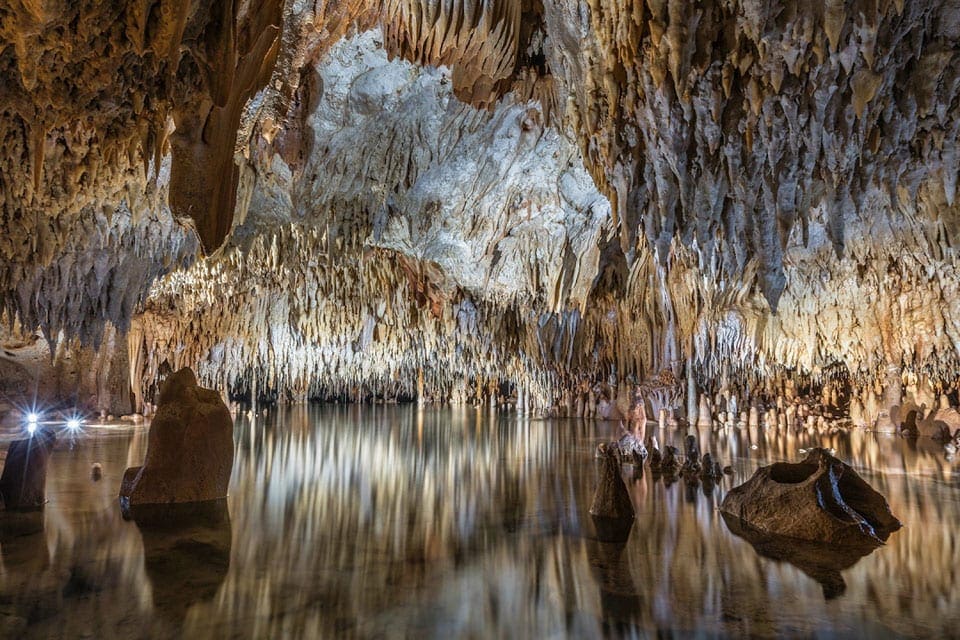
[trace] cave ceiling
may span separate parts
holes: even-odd
[[[51,341],[70,338],[97,345],[106,323],[129,332],[131,351],[148,377],[165,363],[197,365],[203,378],[234,382],[256,369],[278,386],[295,388],[436,376],[435,384],[505,373],[544,390],[559,379],[610,372],[641,378],[688,361],[706,372],[783,367],[817,370],[838,361],[867,378],[890,362],[950,375],[960,354],[958,267],[957,141],[960,130],[960,0],[829,0],[821,3],[732,0],[354,1],[14,0],[0,4],[0,300],[6,321],[40,328]]]

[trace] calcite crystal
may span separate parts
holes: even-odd
[[[199,387],[192,369],[185,368],[167,377],[160,392],[157,412],[151,423],[145,460],[142,466],[129,468],[124,475],[120,493],[121,505],[127,510],[142,505],[200,502],[226,498],[233,461],[233,421],[228,409],[217,392]]]
[[[854,546],[873,543],[881,544],[902,525],[892,514],[884,497],[873,489],[849,466],[822,449],[814,448],[800,463],[777,463],[761,468],[745,483],[730,490],[721,504],[721,511],[741,520],[751,528],[764,533],[790,538],[840,546]]]

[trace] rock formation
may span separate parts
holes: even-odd
[[[45,495],[47,464],[56,440],[55,433],[45,428],[38,428],[35,432],[27,437],[12,441],[8,447],[0,481],[0,497],[2,497],[4,509],[8,511],[29,511],[42,509],[46,500]]]
[[[622,479],[619,461],[614,447],[607,447],[603,448],[600,465],[600,476],[590,509],[590,514],[597,519],[632,522],[635,512],[632,502]]]
[[[161,388],[157,412],[150,426],[146,457],[142,466],[129,468],[124,475],[120,493],[121,504],[127,512],[143,505],[163,505],[173,503],[192,503],[226,498],[233,461],[233,421],[228,409],[217,392],[199,387],[192,369],[184,368],[168,377]]]
[[[758,469],[748,481],[728,492],[720,507],[721,511],[743,521],[749,528],[767,534],[837,546],[861,546],[865,544],[882,544],[892,532],[900,528],[900,522],[892,515],[885,499],[873,489],[850,467],[818,447],[810,451],[805,459],[798,463],[778,463]]]

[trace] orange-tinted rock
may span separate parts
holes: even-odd
[[[218,499],[226,496],[233,463],[233,423],[228,409],[217,392],[199,387],[192,370],[184,368],[167,378],[161,390],[158,409],[150,428],[146,457],[143,466],[128,469],[124,476],[120,492],[121,502],[126,509],[138,505],[195,502]]]
[[[885,498],[871,487],[849,466],[818,447],[810,451],[805,459],[798,463],[778,463],[760,468],[747,482],[729,491],[721,505],[720,510],[737,518],[757,531],[796,539],[840,545],[861,545],[869,542],[880,544],[902,525],[891,513]]]

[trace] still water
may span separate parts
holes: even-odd
[[[534,420],[476,409],[418,409],[411,406],[314,406],[276,410],[262,419],[237,418],[235,462],[227,514],[140,527],[121,518],[116,496],[123,469],[142,463],[147,435],[143,427],[89,427],[77,439],[61,438],[51,460],[41,532],[0,539],[0,632],[39,638],[307,638],[814,637],[958,637],[960,633],[960,474],[939,448],[860,431],[833,435],[785,435],[743,430],[701,433],[702,447],[736,470],[711,491],[642,474],[627,480],[638,515],[626,545],[598,542],[588,511],[597,477],[596,445],[614,435],[611,425],[577,420]],[[761,463],[802,458],[799,448],[831,446],[885,496],[904,525],[884,546],[843,571],[829,589],[794,564],[761,557],[749,543],[729,532],[717,509],[725,491],[748,478]],[[660,442],[681,445],[682,432],[659,433]],[[103,464],[103,479],[95,483],[89,472],[94,461]]]

